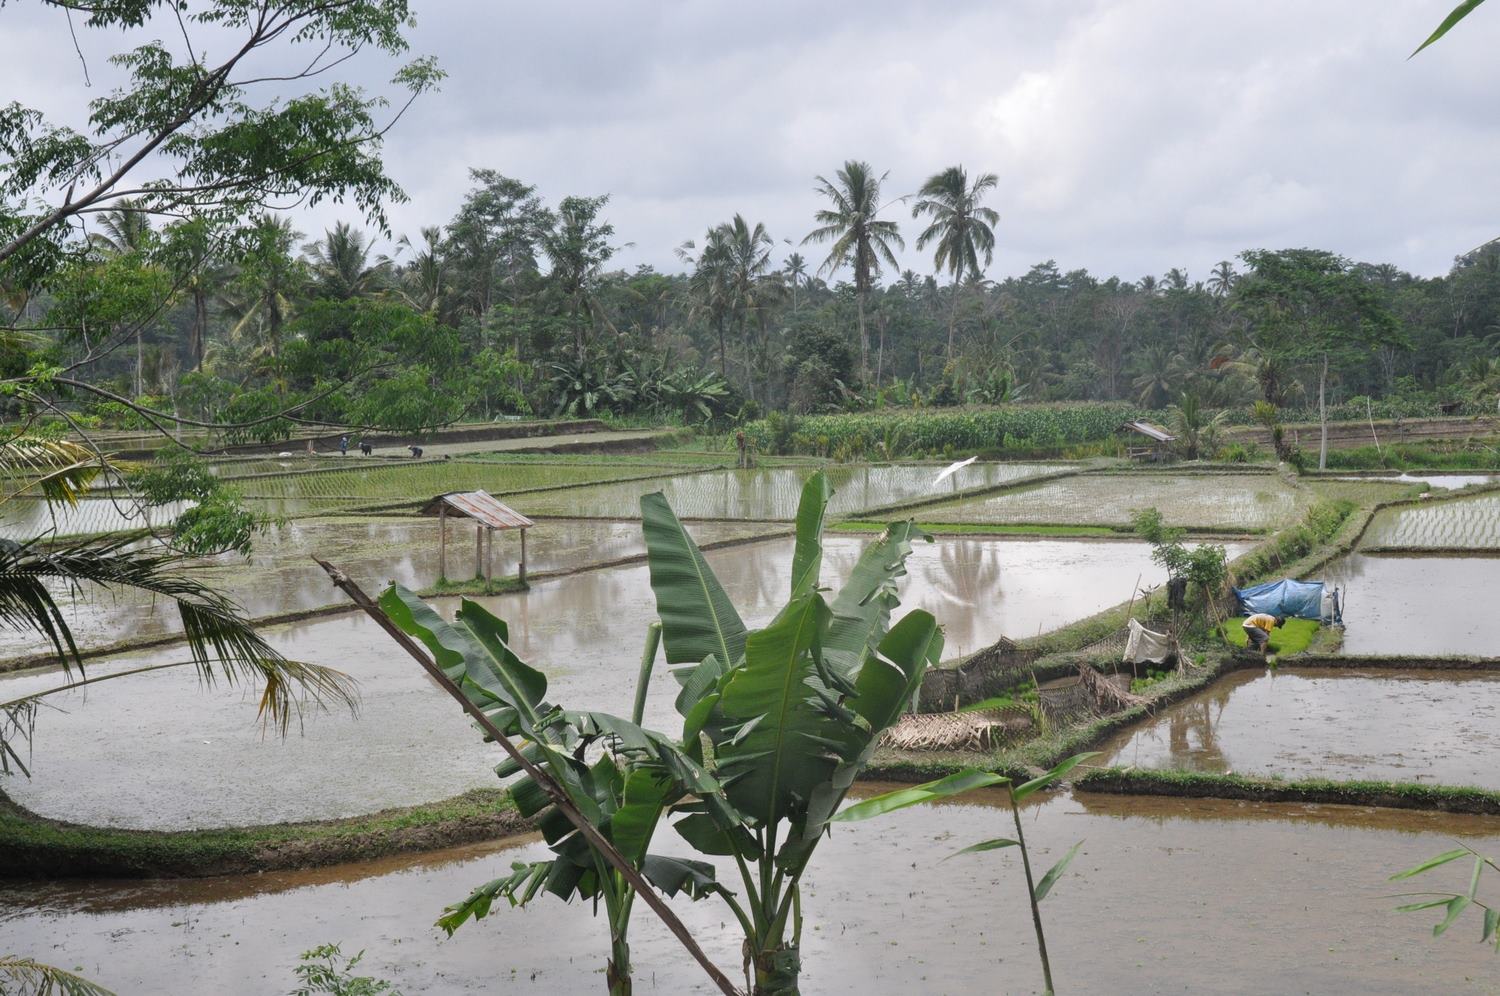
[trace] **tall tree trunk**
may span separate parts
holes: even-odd
[[[1319,465],[1319,471],[1326,471],[1326,466],[1328,443],[1328,425],[1326,403],[1326,381],[1328,372],[1329,360],[1327,351],[1323,354],[1319,385],[1320,442]]]
[[[204,342],[207,324],[207,296],[201,287],[195,287],[193,292],[194,302],[194,321],[191,329],[190,346],[190,352],[194,371],[201,370],[204,351]]]
[[[878,326],[879,332],[876,371],[876,385],[877,391],[882,383],[883,375],[883,361],[885,341],[886,321],[882,315]]]
[[[722,317],[719,317],[716,321],[717,332],[719,343],[721,377],[728,383],[727,373],[726,342],[724,324]]]
[[[868,363],[869,345],[866,324],[864,304],[864,291],[857,289],[856,294],[857,303],[858,331],[860,342],[861,368],[861,381],[866,384],[869,380],[869,367]]]
[[[955,273],[952,290],[948,328],[947,351],[947,359],[951,361],[954,355],[955,343],[956,314],[959,291],[959,278]]]
[[[136,358],[134,380],[134,394],[137,399],[143,394],[143,329],[138,328],[135,334]]]

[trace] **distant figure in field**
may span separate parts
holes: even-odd
[[[1272,629],[1283,626],[1286,621],[1284,617],[1275,616],[1265,613],[1259,613],[1249,616],[1242,625],[1246,635],[1248,646],[1260,652],[1263,658],[1267,655],[1270,633]]]
[[[361,441],[359,448],[363,456],[369,456],[372,454],[373,448],[371,444],[365,441]]]
[[[349,436],[345,434],[340,437],[338,445],[341,457],[346,456],[349,445]]]
[[[423,450],[420,446],[414,445],[410,445],[408,448],[413,458],[420,458],[423,454]]]

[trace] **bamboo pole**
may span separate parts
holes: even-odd
[[[398,628],[355,582],[339,569],[314,556],[336,586],[395,640],[517,764],[548,796],[558,810],[614,869],[619,872],[705,971],[725,996],[744,996],[707,956],[675,913],[666,905],[643,875],[620,852],[574,805],[561,785],[546,771],[529,760],[483,711],[467,699],[458,687],[405,632]]]

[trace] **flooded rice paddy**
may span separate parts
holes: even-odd
[[[1422,472],[1408,473],[1403,472],[1399,474],[1361,475],[1342,476],[1336,479],[1350,481],[1385,481],[1407,483],[1424,483],[1435,489],[1452,490],[1478,484],[1493,483],[1500,479],[1500,475],[1484,473],[1463,474],[1459,473],[1426,473]]]
[[[363,699],[359,720],[342,713],[308,715],[302,732],[283,739],[263,735],[253,721],[253,694],[229,689],[201,690],[186,671],[160,671],[53,697],[37,720],[34,779],[11,779],[5,787],[19,802],[45,815],[82,822],[151,828],[227,825],[344,816],[439,799],[473,787],[492,785],[495,748],[481,744],[460,712],[369,619],[346,614],[267,628],[264,634],[289,657],[341,667],[359,680]],[[917,544],[902,589],[903,608],[925,607],[947,622],[946,658],[989,645],[1002,635],[1022,637],[1057,627],[1128,599],[1138,579],[1160,581],[1144,543],[952,538]],[[591,571],[536,584],[530,591],[479,600],[510,624],[513,645],[523,659],[544,667],[551,680],[548,699],[561,705],[628,714],[645,630],[656,609],[644,564]],[[706,556],[749,625],[764,624],[785,599],[793,541],[778,539],[711,551]],[[868,536],[827,536],[823,582],[835,586],[851,571]],[[672,704],[678,686],[665,667],[657,668],[648,700],[647,724],[680,730]],[[181,647],[166,647],[90,665],[90,674],[182,659]],[[0,701],[61,683],[55,671],[0,677]],[[101,756],[93,739],[107,721],[115,749]],[[451,615],[455,598],[434,603]]]
[[[919,521],[937,523],[1054,524],[1128,526],[1134,511],[1155,506],[1170,525],[1231,531],[1274,528],[1294,520],[1309,500],[1306,494],[1288,487],[1278,476],[1266,474],[1178,476],[1134,474],[1084,474],[990,497],[978,497],[917,511]]]
[[[1104,743],[1099,764],[1294,778],[1365,779],[1421,782],[1500,789],[1500,674],[1433,671],[1330,671],[1280,669],[1235,672],[1189,698],[1158,710],[1153,717]]]
[[[527,496],[514,504],[527,515],[573,515],[619,518],[639,517],[639,497],[644,493],[661,489],[681,519],[730,519],[793,520],[808,471],[797,468],[712,471],[627,484],[603,485]],[[845,517],[906,502],[940,498],[1061,472],[1066,469],[1055,465],[1002,463],[977,463],[961,469],[938,484],[935,480],[943,468],[935,465],[833,466],[825,470],[834,493],[827,509],[832,516]]]
[[[1500,612],[1495,609],[1496,593],[1500,591],[1500,559],[1487,557],[1461,557],[1354,554],[1333,563],[1321,573],[1321,578],[1344,589],[1344,654],[1423,656],[1500,656]]]
[[[1060,794],[1027,807],[1023,815],[1035,862],[1046,867],[1080,839],[1083,848],[1042,908],[1058,991],[1076,993],[1471,993],[1494,992],[1494,953],[1475,941],[1471,922],[1433,940],[1421,915],[1394,915],[1388,874],[1450,847],[1455,835],[1490,853],[1500,850],[1500,820],[1375,809]],[[407,994],[485,992],[554,994],[602,991],[603,927],[584,907],[545,896],[523,911],[498,904],[488,919],[466,925],[450,940],[431,924],[442,909],[518,861],[544,857],[542,845],[524,839],[318,870],[202,880],[0,884],[0,931],[15,950],[76,969],[123,993],[287,992],[299,952],[326,940],[366,954],[360,972],[391,979]],[[820,849],[804,888],[803,983],[808,993],[1039,993],[1041,984],[1018,854],[1010,849],[940,861],[955,850],[1008,829],[1002,796],[995,792],[836,829]],[[710,993],[705,977],[643,908],[633,921],[631,940],[637,993]],[[672,904],[715,961],[734,975],[741,959],[732,918],[713,899],[694,904],[678,898]],[[1466,889],[1466,870],[1449,865],[1422,887]],[[678,841],[659,839],[656,850],[684,853]]]
[[[81,499],[75,506],[51,505],[41,499],[15,498],[0,504],[0,539],[24,542],[43,535],[63,537],[87,536],[161,526],[170,523],[190,503],[176,502],[154,508],[146,508],[122,496],[118,498],[101,497]]]
[[[1394,549],[1407,548],[1448,549],[1500,553],[1500,495],[1489,494],[1470,497],[1463,497],[1427,505],[1382,509],[1373,518],[1362,540],[1365,547]]]
[[[312,559],[313,553],[344,569],[362,585],[375,589],[393,580],[412,588],[430,587],[438,578],[439,530],[436,518],[343,517],[290,520],[257,537],[250,562],[231,554],[195,563],[192,570],[200,579],[234,595],[249,616],[255,618],[295,613],[346,601]],[[547,520],[527,531],[528,570],[533,574],[576,570],[645,554],[640,523],[591,520]],[[137,593],[86,589],[77,597],[59,588],[55,594],[70,616],[79,647],[106,646],[125,639],[150,639],[179,633],[182,625],[172,604]],[[737,540],[777,531],[787,527],[755,522],[709,522],[696,525],[694,533],[703,544]],[[472,524],[449,523],[449,574],[465,577],[473,572],[475,542]],[[519,563],[519,541],[515,533],[499,532],[494,543],[494,576],[515,576]],[[45,652],[44,638],[22,635],[7,640],[1,659]]]

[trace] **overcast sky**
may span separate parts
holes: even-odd
[[[1132,279],[1179,265],[1201,280],[1215,261],[1253,247],[1314,246],[1431,275],[1446,272],[1454,256],[1500,234],[1500,5],[1483,6],[1445,40],[1408,63],[1406,57],[1456,0],[1105,0],[1065,4],[1040,0],[857,3],[571,0],[538,3],[415,0],[414,52],[436,55],[449,76],[440,94],[423,98],[387,141],[387,166],[412,199],[390,211],[397,234],[450,219],[468,185],[466,169],[484,166],[535,184],[549,203],[571,194],[611,194],[607,214],[623,243],[618,262],[678,270],[672,247],[738,212],[767,225],[783,255],[811,229],[814,178],[855,157],[889,172],[888,195],[910,194],[926,176],[954,163],[1001,178],[990,204],[1002,214],[992,278],[1018,274],[1042,259]],[[62,15],[32,4],[0,8],[0,94],[62,113],[88,98]],[[98,85],[111,39],[82,35]],[[352,77],[378,83],[392,65],[363,57]],[[332,206],[298,221],[313,234],[339,214]],[[932,263],[909,247],[901,263],[927,273]],[[914,242],[908,207],[888,209]]]

